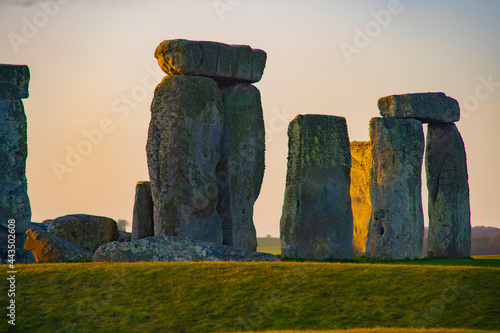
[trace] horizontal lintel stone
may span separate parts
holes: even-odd
[[[159,44],[155,51],[155,55],[162,70],[169,75],[190,75],[207,76],[219,82],[230,81],[254,83],[260,80],[266,63],[267,55],[263,50],[257,49],[253,49],[249,46],[245,45],[230,45],[221,43],[206,41],[193,41],[181,39],[175,39],[173,40],[166,40]]]
[[[18,87],[19,91],[19,98],[29,98],[29,89],[30,73],[29,69],[27,65],[16,65],[0,64],[0,81],[12,82]]]
[[[378,107],[383,118],[414,118],[419,120],[424,123],[449,123],[459,121],[460,117],[460,110],[458,102],[454,99],[440,92],[430,92],[426,93],[417,93],[398,95],[392,95],[380,98],[378,101]]]

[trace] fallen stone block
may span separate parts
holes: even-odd
[[[59,262],[69,260],[79,260],[87,258],[92,254],[76,245],[65,240],[46,231],[41,228],[33,227],[35,228],[28,229],[26,233],[27,236],[24,248],[32,252],[36,258],[36,262]]]
[[[114,242],[102,245],[93,255],[93,261],[98,262],[139,262],[143,261],[150,262],[179,262],[192,261],[196,262],[203,261],[229,261],[246,262],[269,261],[274,262],[278,261],[277,257],[271,254],[255,252],[250,250],[233,248],[228,246],[206,242],[197,241],[180,237],[164,236],[154,236],[127,243]]]
[[[53,234],[92,253],[102,244],[114,241],[118,239],[119,235],[116,221],[110,218],[84,214],[76,214],[72,215],[67,215],[54,219],[49,226],[48,231]]]

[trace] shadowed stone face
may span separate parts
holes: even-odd
[[[462,138],[454,123],[448,124],[433,124],[428,125],[426,152],[426,168],[428,192],[429,232],[427,244],[428,255],[432,257],[459,258],[470,256],[471,246],[470,207],[466,154]]]
[[[288,129],[289,145],[288,167],[283,210],[280,224],[282,256],[288,257],[325,259],[326,258],[349,258],[352,250],[352,216],[350,192],[350,172],[351,160],[349,142],[345,118],[321,115],[300,115],[291,121]]]
[[[29,91],[30,73],[29,69],[27,65],[8,65],[0,64],[0,81],[4,81],[11,82],[17,87],[19,98],[23,99],[29,97]]]
[[[155,57],[157,58],[159,65],[166,74],[173,75],[200,75],[210,77],[219,82],[220,81],[256,82],[261,79],[265,65],[267,56],[264,51],[244,45],[231,45],[220,43],[204,41],[193,41],[181,39],[174,39],[161,42],[155,51]]]
[[[372,257],[384,259],[393,259],[416,258],[421,257],[423,242],[423,215],[421,197],[421,172],[424,149],[424,141],[422,125],[420,121],[413,119],[381,118],[372,118],[370,122],[370,136],[372,148],[373,163],[370,176],[370,198],[372,205],[372,212],[369,231],[369,250]]]
[[[157,86],[151,108],[151,118],[147,146],[148,165],[154,204],[154,223],[155,235],[179,236],[217,243],[222,243],[222,230],[221,221],[216,209],[218,198],[218,193],[215,170],[220,156],[220,147],[224,117],[222,111],[221,95],[216,83],[211,78],[183,75],[166,76],[161,83]]]
[[[370,172],[372,165],[371,145],[369,141],[366,142],[350,142],[351,154],[351,182],[350,191],[353,216],[353,257],[357,257],[365,255],[369,224],[371,213],[371,205],[369,193],[369,184]]]
[[[460,111],[458,103],[455,99],[448,97],[443,93],[413,93],[415,94],[394,95],[383,97],[378,100],[378,107],[383,118],[414,118],[419,120],[424,123],[446,123],[458,121],[460,118]]]
[[[138,240],[147,237],[154,236],[154,206],[151,191],[151,185],[149,181],[141,181],[136,184],[136,188],[134,206],[133,214],[132,233],[132,240]]]
[[[253,221],[253,208],[260,191],[264,174],[265,162],[265,134],[263,114],[259,89],[250,84],[240,83],[220,84],[224,109],[226,133],[221,142],[221,160],[218,165],[217,171],[219,191],[219,200],[218,211],[221,218],[224,231],[224,240],[223,244],[246,249],[256,250],[257,245],[256,232]]]
[[[22,234],[28,229],[31,218],[31,209],[27,189],[26,169],[27,149],[27,119],[24,110],[23,104],[20,98],[20,88],[15,81],[0,81],[0,227],[4,229],[0,234],[0,248],[7,247],[7,236],[8,220],[15,219],[15,233]],[[6,74],[1,71],[5,69],[5,65],[0,65],[0,80],[4,79]],[[24,239],[24,236],[17,235],[18,238]],[[26,66],[18,66],[23,68],[27,68]]]

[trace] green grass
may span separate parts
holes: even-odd
[[[246,330],[306,330],[389,327],[400,328],[418,327],[439,328],[500,329],[500,268],[467,266],[342,263],[301,263],[291,262],[269,263],[206,263],[75,263],[19,265],[16,284],[17,332],[228,332]],[[0,293],[6,295],[6,284],[2,282]],[[5,309],[6,297],[1,296],[0,306]],[[5,282],[7,266],[3,265],[4,269],[1,278]]]
[[[281,250],[280,239],[278,238],[257,238],[258,244],[257,251],[261,252],[270,253],[276,255],[277,255],[281,254]]]

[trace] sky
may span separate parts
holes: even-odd
[[[23,100],[28,120],[28,145],[27,174],[33,221],[38,222],[68,214],[85,213],[132,221],[132,215],[136,181],[149,180],[145,148],[154,88],[164,76],[153,55],[156,47],[162,40],[179,38],[248,45],[267,51],[267,62],[262,80],[254,85],[261,91],[266,129],[266,169],[261,193],[255,205],[254,220],[258,236],[272,235],[278,238],[287,164],[287,125],[298,114],[323,114],[346,117],[351,141],[369,141],[368,126],[370,118],[379,116],[376,100],[387,95],[420,92],[442,92],[460,102],[462,118],[457,124],[466,145],[471,201],[471,224],[500,227],[497,209],[500,185],[500,150],[496,145],[500,115],[500,2],[482,0],[415,1],[225,0],[150,0],[70,0],[18,1],[0,0],[0,63],[27,64],[31,71],[30,98]],[[423,178],[424,215],[426,215],[426,185]]]

